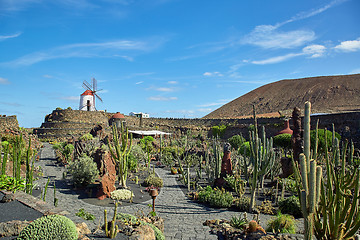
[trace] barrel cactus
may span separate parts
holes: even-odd
[[[66,217],[61,215],[48,215],[50,216],[45,216],[37,219],[31,223],[25,228],[20,232],[18,239],[29,240],[29,239],[53,240],[60,240],[65,239],[70,240],[74,240],[78,239],[78,235],[76,227],[73,221]]]

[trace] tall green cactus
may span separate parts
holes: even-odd
[[[113,142],[113,147],[111,143],[109,146],[110,152],[114,160],[117,162],[118,166],[119,173],[118,175],[119,179],[119,183],[120,183],[122,187],[126,188],[126,183],[128,172],[128,157],[131,151],[133,137],[132,139],[132,133],[129,141],[129,136],[127,127],[124,129],[122,124],[121,123],[120,134],[120,138],[119,140],[119,135],[117,127],[114,125],[112,126]]]
[[[322,168],[316,164],[316,161],[310,159],[310,121],[311,103],[306,101],[305,105],[304,128],[304,154],[300,154],[299,161],[300,167],[300,171],[297,163],[293,162],[295,166],[294,168],[296,179],[297,177],[298,182],[301,182],[300,187],[300,199],[301,207],[304,218],[304,226],[305,230],[304,234],[305,240],[309,240],[312,239],[314,232],[314,215],[316,211],[320,198],[321,183],[322,175]]]
[[[255,130],[250,133],[250,154],[249,163],[246,163],[246,165],[252,165],[253,171],[249,181],[251,194],[250,209],[248,210],[253,211],[255,206],[255,199],[256,189],[259,183],[261,187],[263,187],[263,183],[266,175],[270,172],[274,164],[275,160],[275,153],[273,149],[273,142],[272,138],[268,139],[266,138],[265,129],[266,128],[262,127],[262,131],[261,140],[258,136],[258,130],[255,106],[253,106],[254,124]]]
[[[351,165],[353,157],[353,143],[348,150],[348,143],[344,144],[341,152],[336,137],[332,148],[333,152],[332,155],[325,152],[327,178],[322,185],[319,207],[314,219],[315,235],[317,239],[353,239],[353,237],[360,228],[360,212],[359,208],[360,202],[360,185],[360,169]],[[348,167],[346,164],[346,159],[348,159]],[[338,161],[339,166],[334,162]],[[335,161],[331,161],[331,157],[332,157]],[[327,148],[327,140],[325,143]]]
[[[1,171],[1,175],[6,175],[6,169],[8,158],[9,150],[10,146],[9,148],[9,143],[7,142],[3,142],[0,144],[0,148],[1,146],[4,154],[4,155],[2,159]],[[0,152],[0,161],[1,159],[1,150]]]
[[[214,174],[215,179],[220,178],[221,172],[222,154],[220,147],[218,143],[218,139],[216,138],[214,138],[213,141],[213,155],[215,166],[215,176]]]

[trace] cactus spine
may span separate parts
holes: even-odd
[[[109,143],[109,148],[112,156],[115,161],[117,162],[119,171],[119,181],[121,185],[121,186],[126,188],[126,183],[128,171],[128,166],[127,162],[128,160],[128,156],[130,153],[132,145],[132,135],[130,136],[130,140],[129,142],[128,130],[127,128],[123,129],[123,125],[121,123],[121,129],[120,138],[122,139],[119,139],[119,134],[116,126],[115,123],[112,127],[113,141],[113,146]]]

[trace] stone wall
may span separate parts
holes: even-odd
[[[39,138],[53,140],[63,140],[74,137],[78,137],[90,132],[90,131],[95,125],[100,124],[104,126],[104,127],[108,127],[109,120],[113,113],[102,112],[73,110],[67,109],[62,110],[54,110],[52,113],[45,116],[45,120],[42,124],[40,128],[35,128],[33,131]]]
[[[19,130],[19,126],[16,115],[12,116],[0,115],[0,132],[11,131],[17,131]]]
[[[180,132],[184,133],[189,130],[194,134],[201,133],[211,137],[211,128],[214,126],[226,125],[227,127],[224,138],[227,138],[240,133],[245,136],[249,135],[248,134],[248,127],[253,123],[253,119],[187,119],[165,118],[146,118],[142,119],[142,126],[140,126],[140,119],[135,117],[130,117],[126,116],[125,118],[127,123],[127,126],[131,129],[135,129],[141,127],[144,129],[148,128],[151,129],[156,129],[167,132],[174,133]],[[279,118],[258,118],[258,124],[266,126],[266,131],[269,136],[272,136],[279,131],[283,129],[283,120]]]
[[[156,129],[172,133],[176,133],[180,131],[183,133],[190,129],[194,134],[201,133],[211,136],[211,127],[213,126],[226,125],[227,127],[224,138],[226,139],[237,134],[241,134],[248,139],[249,126],[254,123],[252,118],[244,119],[182,119],[160,118],[149,118],[145,119],[142,119],[142,129],[147,128]],[[354,141],[355,145],[360,149],[360,112],[351,112],[345,113],[319,115],[311,116],[311,128],[315,129],[317,120],[319,120],[319,128],[326,128],[332,131],[332,124],[334,124],[336,132],[337,132],[342,136],[342,140],[348,139]],[[258,118],[258,126],[265,126],[267,137],[271,137],[284,128],[284,122],[282,118]],[[126,117],[127,125],[130,128],[140,128],[140,119],[135,117]],[[290,127],[292,127],[292,122],[290,119]]]
[[[226,139],[237,134],[241,134],[248,139],[249,126],[253,124],[253,118],[243,119],[185,119],[163,118],[145,118],[141,119],[133,116],[125,116],[126,125],[131,130],[159,130],[176,134],[180,132],[184,133],[189,130],[194,134],[200,133],[208,136],[212,136],[211,128],[214,126],[226,125],[227,127],[224,137]],[[91,112],[75,110],[55,110],[45,117],[45,121],[40,128],[33,130],[41,137],[64,137],[79,136],[90,131],[90,129],[99,123],[108,128],[108,121],[114,113],[100,112]],[[357,147],[360,147],[360,112],[352,112],[350,113],[320,115],[311,116],[311,128],[315,128],[317,120],[319,120],[319,127],[322,128],[332,129],[333,123],[336,131],[341,135],[343,139],[350,139],[354,141]],[[284,122],[282,118],[258,118],[258,126],[265,126],[267,137],[271,137],[284,128]],[[290,119],[290,126],[292,126],[292,122]]]

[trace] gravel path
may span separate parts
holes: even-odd
[[[188,200],[177,184],[174,175],[163,169],[159,168],[154,170],[164,180],[164,186],[156,200],[155,206],[157,214],[163,218],[165,222],[165,235],[166,239],[170,240],[174,239],[181,240],[195,239],[199,240],[218,239],[216,235],[209,234],[210,228],[202,225],[205,220],[212,219],[231,219],[232,216],[241,214],[241,213],[218,209],[209,208],[197,203]],[[35,164],[43,169],[44,177],[36,181],[42,189],[48,181],[46,177],[50,177],[56,185],[56,196],[59,200],[59,206],[71,213],[67,216],[75,222],[84,222],[82,218],[75,216],[79,209],[83,208],[96,217],[96,222],[86,221],[89,228],[94,230],[99,223],[99,218],[103,224],[103,217],[104,209],[108,209],[111,217],[113,208],[96,206],[86,203],[78,198],[78,194],[75,192],[62,180],[64,168],[56,164],[55,159],[55,154],[50,144],[45,143],[41,151],[41,156],[40,161]],[[119,207],[118,212],[128,213],[135,215],[139,210],[147,214],[150,210],[148,205],[152,200],[146,202],[129,206]],[[49,183],[46,201],[53,202],[53,183]],[[270,217],[266,215],[261,215],[260,218],[262,225],[266,224]],[[251,219],[251,214],[248,214],[248,218]]]

